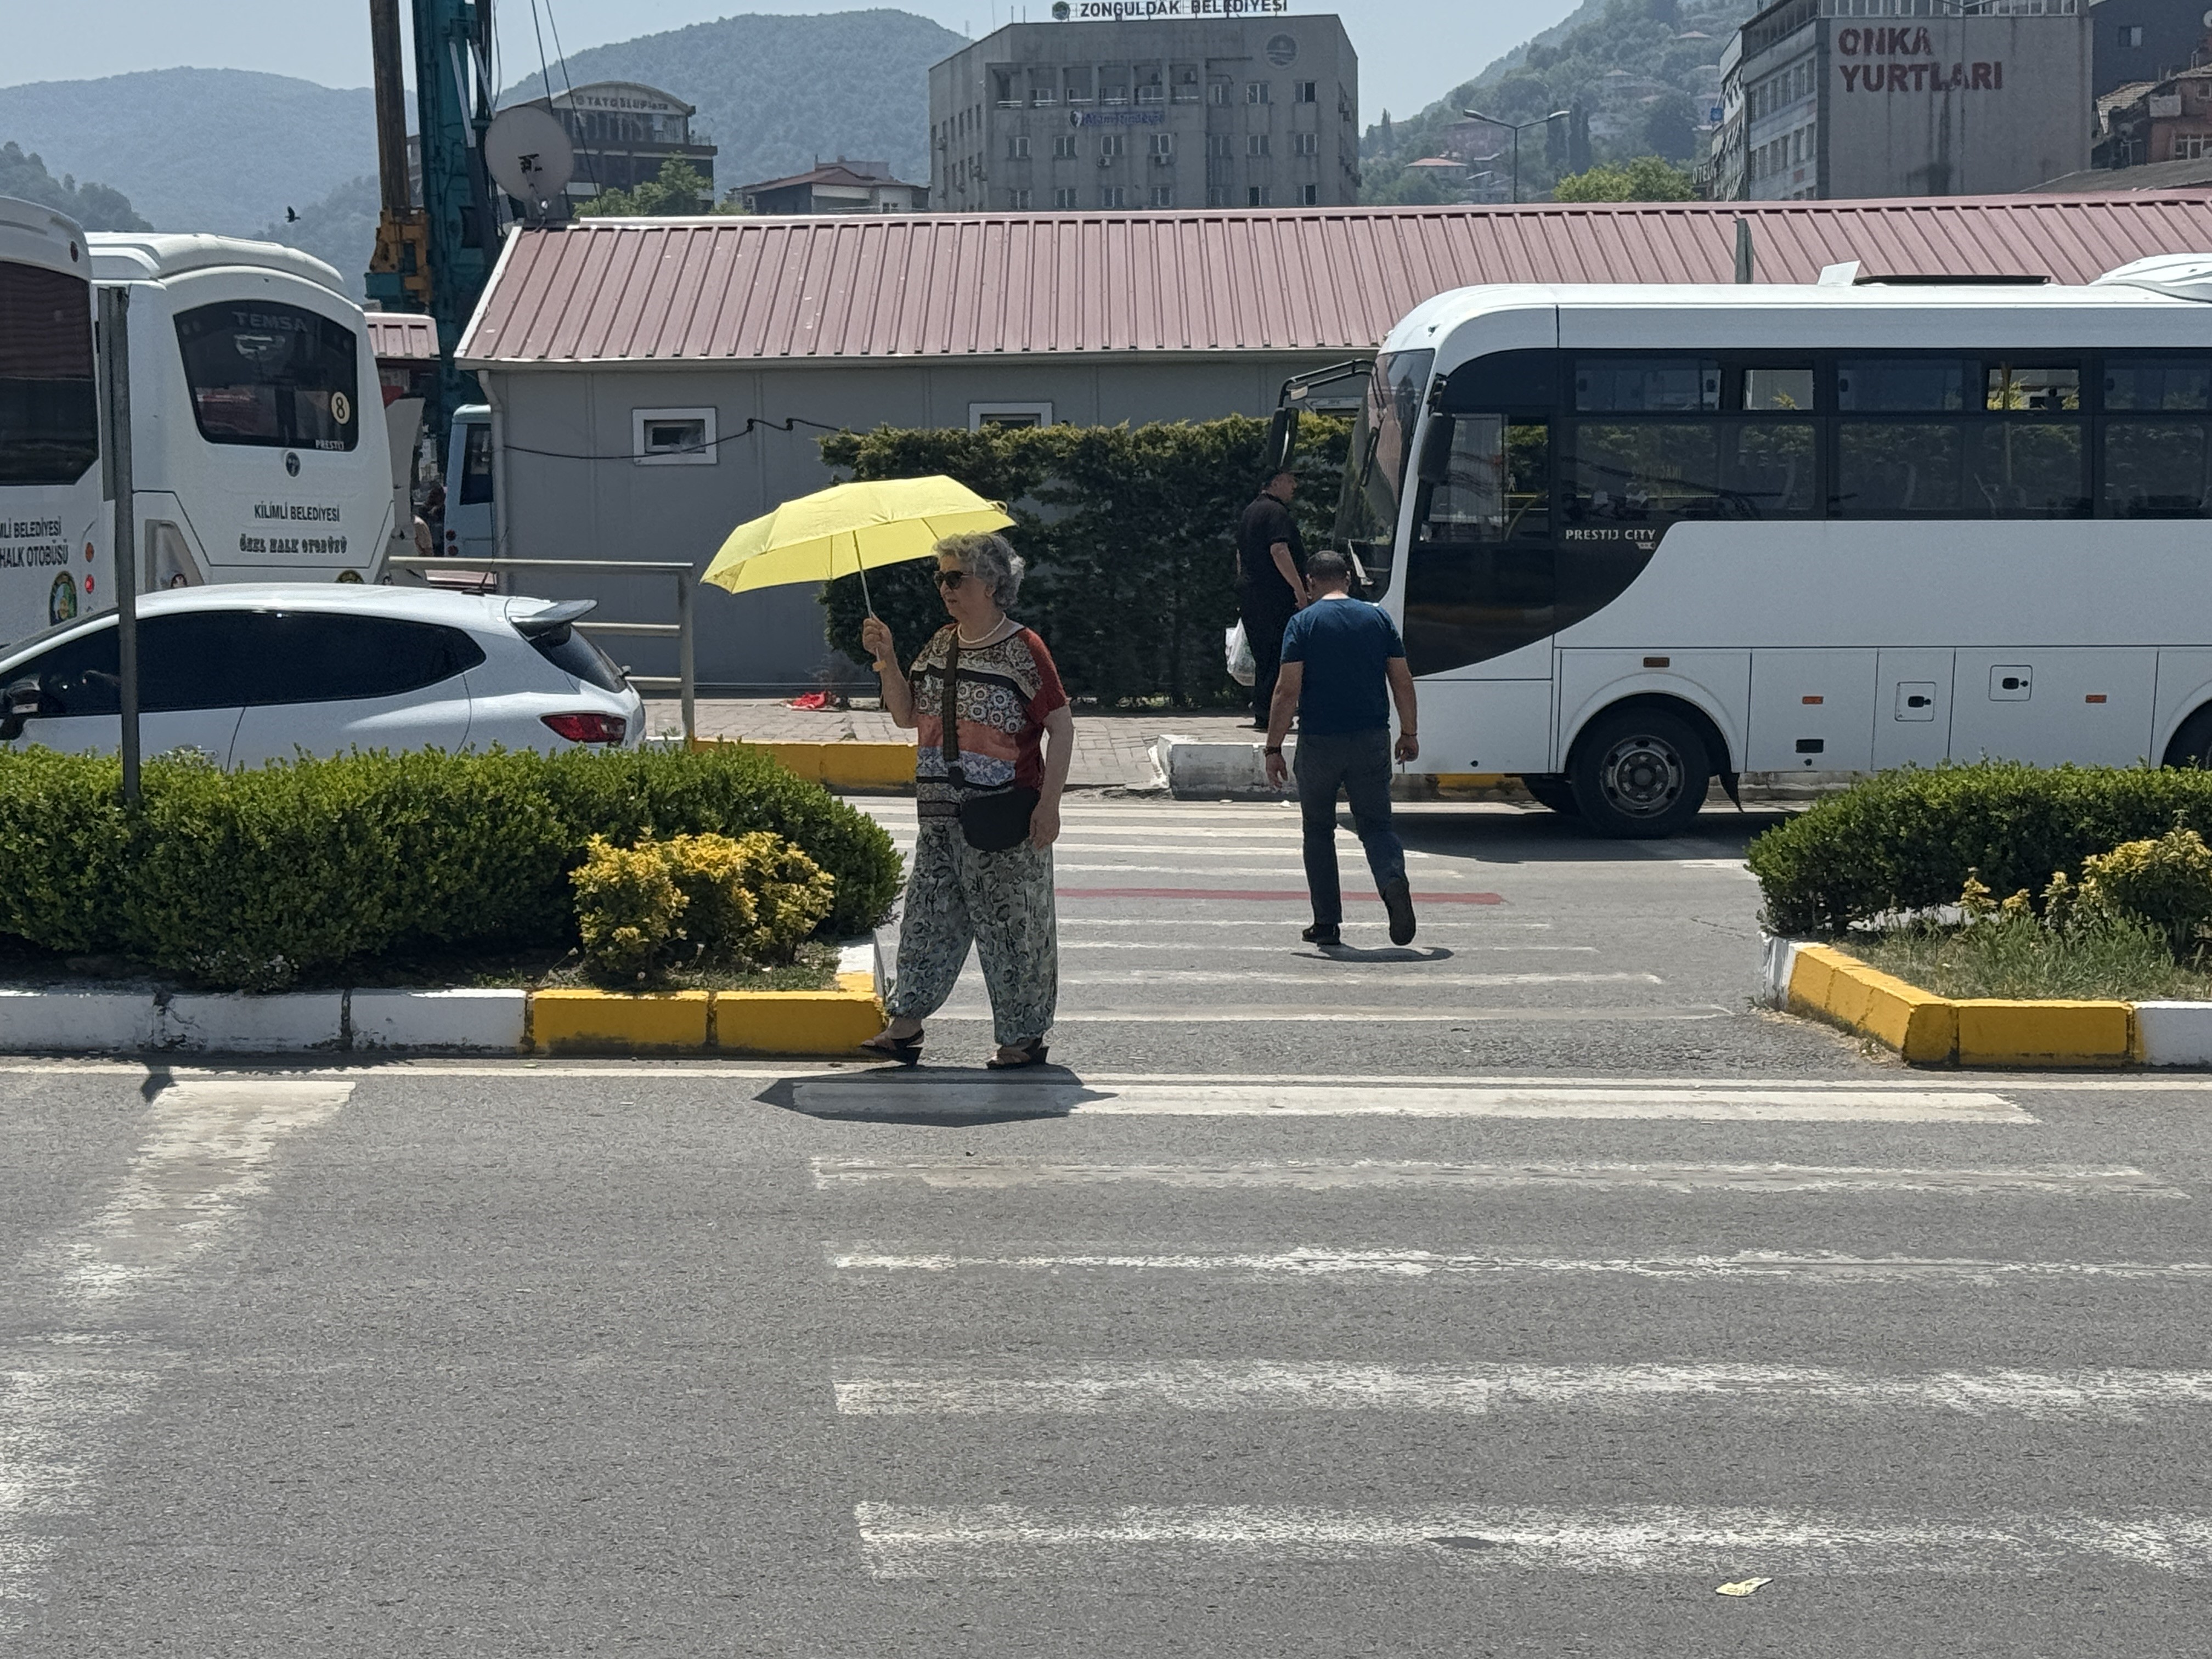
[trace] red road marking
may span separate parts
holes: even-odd
[[[1063,888],[1055,889],[1057,896],[1066,898],[1166,899],[1272,902],[1307,902],[1310,896],[1304,890],[1277,890],[1137,887]],[[1413,893],[1412,897],[1416,904],[1503,904],[1502,895],[1488,892]],[[1346,899],[1380,902],[1378,894],[1354,890],[1345,895]]]

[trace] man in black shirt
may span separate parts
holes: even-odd
[[[1237,586],[1241,615],[1256,670],[1253,692],[1255,726],[1265,729],[1279,669],[1284,629],[1292,616],[1307,604],[1302,539],[1287,505],[1295,491],[1295,476],[1286,469],[1270,478],[1240,517],[1236,532],[1239,562]]]

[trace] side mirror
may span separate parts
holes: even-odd
[[[9,684],[0,693],[0,740],[14,740],[21,736],[27,720],[60,713],[60,702],[46,690],[35,677],[26,677]]]
[[[1271,477],[1288,467],[1295,453],[1298,412],[1294,407],[1281,406],[1273,412],[1267,437],[1264,475]]]
[[[1439,483],[1448,476],[1455,423],[1453,416],[1439,413],[1431,414],[1419,454],[1417,476],[1420,483],[1429,484]]]

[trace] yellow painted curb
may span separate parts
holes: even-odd
[[[725,992],[714,994],[714,1046],[722,1051],[807,1055],[844,1054],[883,1029],[884,1018],[871,973],[840,974],[836,990],[785,992]]]
[[[1883,1042],[1914,1063],[1986,1066],[2115,1066],[2140,1056],[2133,1006],[2124,1001],[1947,999],[1923,990],[1830,946],[1798,945],[1792,959],[1786,1004],[1792,1012],[1820,1015]]]
[[[826,743],[759,743],[732,744],[761,750],[799,776],[830,787],[890,788],[910,787],[915,779],[916,749],[911,743],[830,742]],[[702,750],[725,745],[726,739],[694,738],[691,747]]]
[[[532,993],[530,1002],[529,1027],[533,1047],[543,1052],[595,1051],[624,1053],[678,1049],[703,1049],[708,1046],[712,994],[702,990],[629,994],[584,989],[558,989]]]

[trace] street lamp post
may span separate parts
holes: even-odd
[[[1571,112],[1566,110],[1557,110],[1530,122],[1516,124],[1469,109],[1461,112],[1464,117],[1493,125],[1508,127],[1512,132],[1511,198],[1516,204],[1518,200],[1518,139],[1521,131],[1531,128],[1547,125],[1552,121],[1566,118]]]

